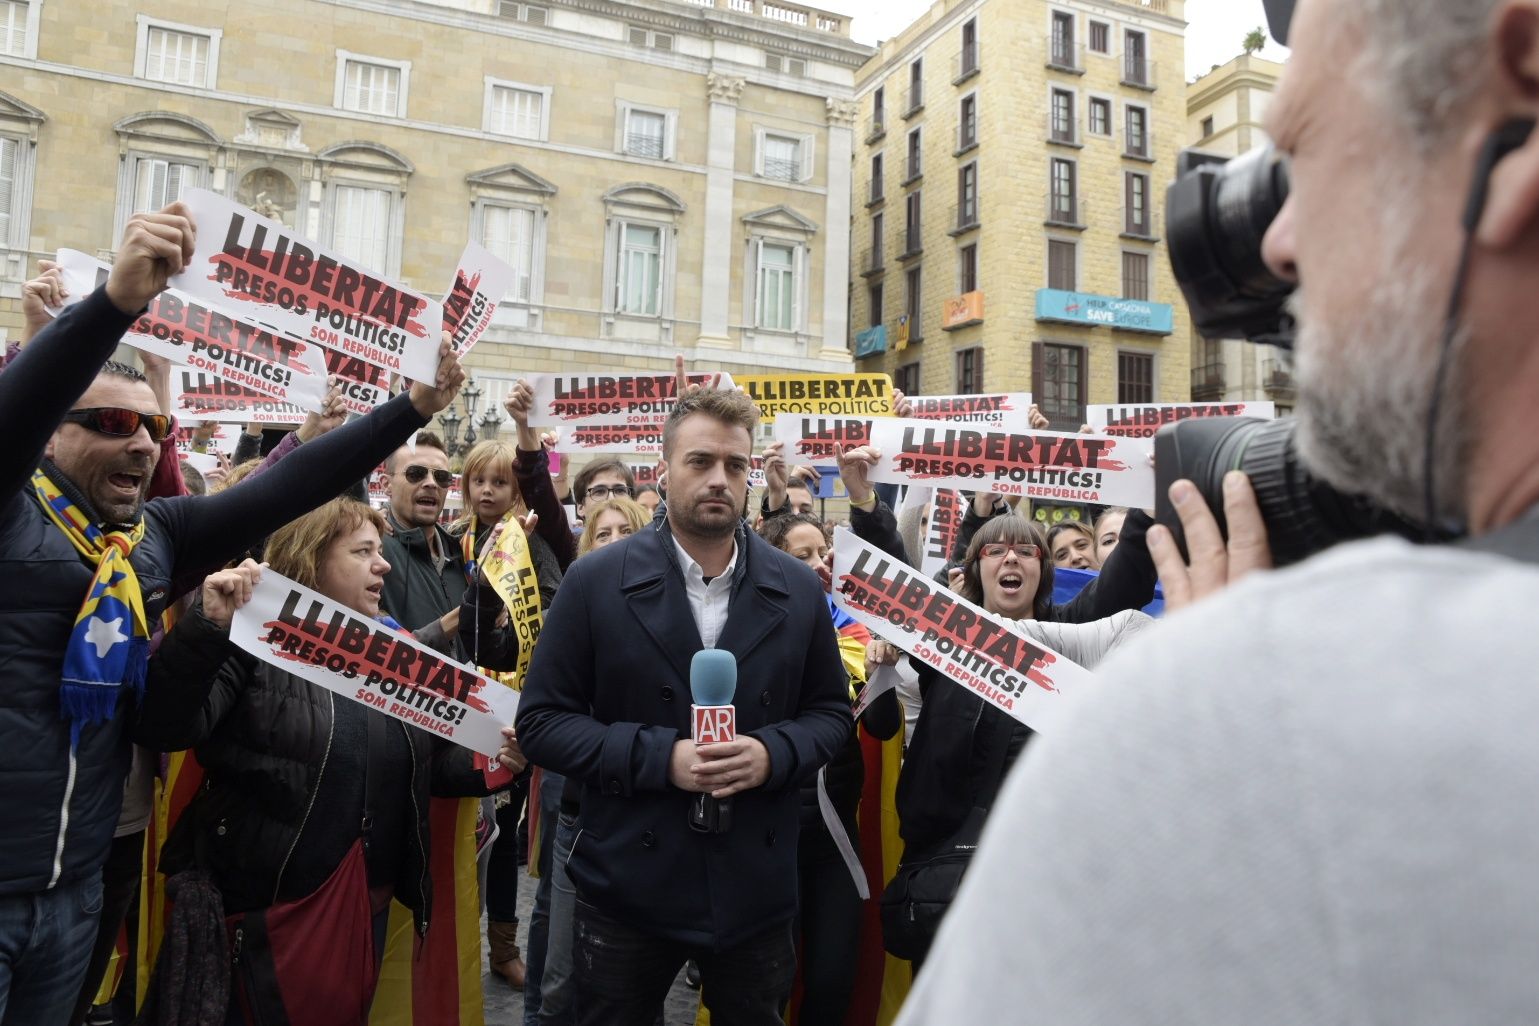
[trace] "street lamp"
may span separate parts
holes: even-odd
[[[494,408],[488,407],[478,422],[476,416],[477,408],[483,393],[472,377],[461,392],[465,412],[463,418],[452,406],[441,413],[439,419],[445,430],[445,446],[450,459],[470,451],[478,440],[477,429],[478,423],[485,437],[495,437],[503,420]],[[464,436],[460,438],[459,429],[461,424],[465,425]]]
[[[444,437],[446,452],[451,458],[457,455],[459,450],[458,431],[462,419],[455,411],[451,405],[441,413],[439,418],[444,430]]]

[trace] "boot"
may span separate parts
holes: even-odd
[[[505,980],[512,988],[523,991],[526,981],[526,967],[516,940],[517,923],[488,922],[489,960],[491,972]]]

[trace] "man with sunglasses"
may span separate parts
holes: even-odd
[[[455,615],[468,584],[460,544],[438,522],[454,479],[442,441],[433,432],[421,432],[412,445],[400,447],[385,463],[390,483],[390,505],[385,514],[392,532],[384,541],[383,554],[392,567],[385,579],[381,605],[408,629],[417,630],[432,622]],[[454,626],[452,621],[444,623],[446,630]]]
[[[172,582],[216,569],[283,524],[335,497],[453,400],[464,376],[444,337],[436,383],[418,383],[368,416],[308,445],[258,479],[212,497],[144,498],[170,425],[143,374],[107,360],[133,320],[192,255],[195,230],[185,208],[175,203],[161,212],[133,217],[106,284],[55,318],[0,375],[0,430],[10,443],[0,455],[0,676],[0,776],[8,783],[0,803],[0,995],[0,1024],[49,1025],[68,1021],[82,984],[103,900],[101,873],[118,819],[131,754],[125,724],[134,715],[152,633],[171,596]]]

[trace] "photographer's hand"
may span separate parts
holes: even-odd
[[[1273,566],[1266,529],[1249,478],[1241,471],[1232,471],[1224,477],[1224,511],[1229,531],[1227,544],[1202,496],[1189,480],[1175,481],[1169,492],[1181,521],[1191,562],[1184,560],[1169,529],[1160,524],[1150,528],[1146,540],[1163,587],[1166,609],[1173,612],[1219,591],[1252,572]]]

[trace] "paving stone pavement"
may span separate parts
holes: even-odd
[[[483,918],[482,947],[483,989],[486,1026],[523,1026],[523,993],[510,988],[500,977],[495,977],[486,971],[487,946]],[[699,994],[683,984],[682,971],[671,988],[664,1006],[665,1026],[691,1026],[695,1022]],[[519,881],[519,900],[520,918],[519,941],[521,950],[527,950],[527,931],[537,881],[522,874]]]

